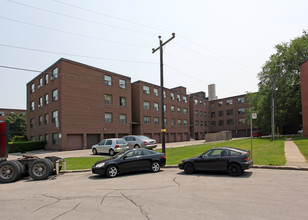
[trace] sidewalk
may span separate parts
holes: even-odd
[[[297,146],[292,140],[293,139],[286,139],[284,148],[286,160],[287,161],[285,165],[286,166],[304,168],[308,168],[308,163],[307,163],[305,158],[301,153]]]

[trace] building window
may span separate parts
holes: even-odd
[[[210,108],[215,108],[215,103],[211,103]]]
[[[159,125],[159,118],[158,117],[154,117],[154,123],[155,125]]]
[[[31,93],[34,93],[35,91],[35,84],[31,84]]]
[[[216,127],[216,121],[211,121],[211,125],[212,127]]]
[[[49,122],[49,118],[48,113],[46,113],[44,119],[45,117],[45,124],[46,126]]]
[[[45,94],[45,105],[48,105],[49,103],[49,95],[47,94]]]
[[[205,120],[204,122],[204,126],[207,126],[207,122]]]
[[[239,108],[238,110],[238,114],[244,114],[246,109],[244,108]]]
[[[155,87],[153,91],[155,96],[158,96],[158,89],[156,88]]]
[[[166,91],[163,91],[164,98],[166,98]]]
[[[39,102],[38,106],[39,108],[43,106],[43,97],[41,97],[39,98]]]
[[[104,103],[110,105],[112,104],[112,95],[109,94],[105,94],[104,96],[105,100]]]
[[[228,117],[229,115],[233,115],[233,109],[228,109],[227,112]]]
[[[159,111],[159,104],[158,103],[154,103],[154,111]]]
[[[46,86],[49,82],[49,76],[48,72],[45,76],[45,84]]]
[[[150,94],[150,90],[149,86],[143,86],[143,93],[148,94]]]
[[[211,112],[211,118],[215,118],[215,112]]]
[[[246,119],[242,118],[238,120],[238,123],[241,124],[245,124],[246,123]]]
[[[164,124],[166,127],[167,123],[167,118],[164,118]]]
[[[175,119],[173,117],[171,120],[171,125],[174,126],[175,126]]]
[[[119,87],[123,89],[127,88],[126,87],[126,81],[121,79],[119,79]]]
[[[151,117],[149,116],[144,116],[144,124],[151,124]]]
[[[181,96],[179,95],[177,95],[177,101],[181,101]]]
[[[181,113],[181,107],[178,107],[177,109],[177,113]]]
[[[43,135],[39,135],[39,141],[43,141]]]
[[[6,115],[5,114],[2,110],[0,113],[1,118],[2,117]]]
[[[200,106],[202,106],[202,101],[199,101]]]
[[[175,106],[171,106],[171,112],[174,113],[175,111]]]
[[[150,110],[150,102],[146,101],[144,101],[144,109],[149,110]]]
[[[197,119],[195,122],[195,126],[199,126],[199,121]]]
[[[30,139],[30,141],[35,141],[35,137],[33,136],[31,136]]]
[[[233,99],[230,99],[226,100],[226,105],[232,105],[233,103]]]
[[[52,114],[52,122],[54,123],[58,121],[58,111],[53,111]]]
[[[207,118],[207,112],[204,112],[204,117]]]
[[[48,134],[45,134],[45,144],[48,145]]]
[[[58,133],[53,133],[52,136],[52,144],[56,145],[60,142],[57,141],[59,141],[59,137]]]
[[[104,76],[105,84],[105,85],[112,86],[112,77],[107,75]]]
[[[188,126],[188,120],[184,119],[183,122],[183,123],[185,127]]]
[[[35,102],[33,100],[31,103],[31,109],[29,110],[34,111],[35,109]]]
[[[200,117],[204,116],[203,115],[203,112],[201,110],[200,112]]]
[[[39,126],[41,126],[43,122],[43,116],[41,114],[39,117]]]
[[[186,115],[188,114],[188,109],[187,108],[183,108],[183,114]]]
[[[223,120],[219,120],[219,126],[223,126],[224,125],[224,121]]]
[[[223,106],[223,101],[219,101],[218,104],[218,106]]]
[[[30,128],[33,128],[34,126],[35,121],[34,118],[31,118],[30,121]]]
[[[55,68],[54,68],[52,72],[52,77],[51,75],[52,78],[51,79],[53,80],[57,78],[58,78],[58,67],[57,67]]]
[[[174,93],[169,94],[171,95],[171,100],[174,100],[175,98]]]
[[[202,128],[203,124],[203,121],[200,121],[200,125]]]
[[[58,90],[56,89],[57,90],[53,90],[52,95],[52,100],[53,102],[58,100]]]
[[[167,106],[165,104],[163,110],[164,108],[164,112],[166,112]]]
[[[204,102],[204,107],[206,107],[206,102]]]
[[[187,103],[187,97],[185,96],[183,96],[183,102],[186,103]]]
[[[238,99],[238,103],[244,103],[245,101],[245,97],[239,97]]]
[[[234,125],[234,123],[233,119],[228,119],[227,121],[227,125]]]
[[[126,98],[124,97],[120,97],[120,106],[125,107],[126,105]]]
[[[223,111],[219,111],[219,117],[222,117],[223,115]]]
[[[195,106],[196,105],[198,105],[198,100],[196,98],[194,101]]]
[[[105,122],[108,123],[112,123],[112,113],[105,113]]]
[[[195,116],[199,116],[199,111],[197,110],[195,110]]]
[[[124,124],[127,123],[127,118],[125,114],[120,114],[120,123]]]
[[[178,119],[178,123],[177,121],[178,125],[178,126],[182,126],[182,122],[181,119]]]
[[[43,78],[40,78],[39,81],[38,89],[39,88],[43,87]]]

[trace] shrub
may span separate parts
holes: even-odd
[[[43,141],[26,141],[24,142],[10,142],[8,145],[9,154],[10,153],[14,153],[19,152],[24,153],[28,151],[40,150],[44,149],[45,142]]]
[[[21,136],[14,136],[12,140],[12,142],[27,142],[28,140],[27,136],[25,135]]]

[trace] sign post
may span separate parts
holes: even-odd
[[[251,113],[250,121],[251,127],[251,157],[252,159],[252,155],[253,151],[252,153],[252,148],[253,142],[252,144],[253,140],[253,137],[252,132],[253,134],[252,129],[252,119],[257,119],[257,114],[255,113]]]

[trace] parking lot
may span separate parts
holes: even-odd
[[[79,173],[67,173],[56,176],[51,176],[48,180],[34,181],[26,177],[14,183],[0,185],[1,219],[140,219],[268,219],[306,219],[308,212],[307,206],[308,202],[308,171],[253,169],[248,170],[241,177],[231,177],[223,173],[200,173],[192,175],[186,175],[180,170],[176,168],[164,168],[158,173],[145,172],[123,175],[112,179],[93,175],[89,172]]]

